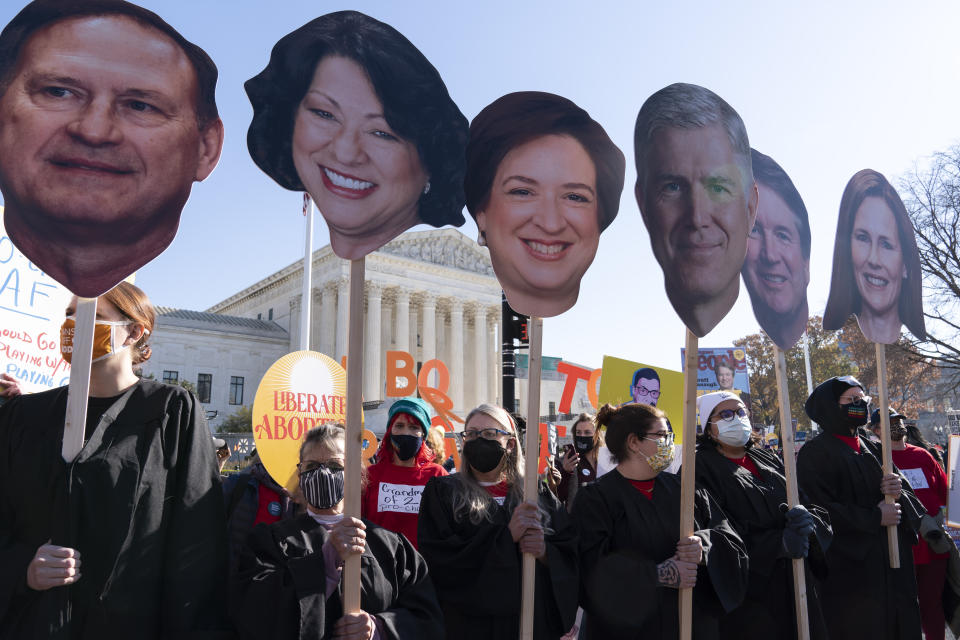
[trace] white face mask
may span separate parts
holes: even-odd
[[[717,437],[719,441],[730,446],[737,447],[742,447],[749,441],[752,431],[752,427],[748,416],[742,417],[735,415],[727,420],[719,420],[714,422],[717,427]]]

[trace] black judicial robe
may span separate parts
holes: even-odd
[[[640,493],[616,469],[579,491],[573,514],[580,535],[581,605],[586,612],[586,637],[591,640],[677,639],[679,632],[679,590],[658,585],[657,565],[673,556],[680,536],[680,478],[663,471],[656,478],[651,499]],[[695,496],[695,532],[702,540],[704,563],[699,567],[693,602],[693,637],[699,640],[718,639],[718,619],[741,604],[747,585],[747,557],[744,544],[705,490],[697,489]]]
[[[860,454],[855,453],[851,447],[826,431],[803,445],[798,456],[798,479],[800,487],[814,503],[823,506],[829,513],[835,537],[826,555],[829,572],[820,589],[821,603],[831,637],[846,640],[921,639],[921,629],[912,548],[916,544],[920,519],[925,510],[904,478],[901,499],[901,521],[898,527],[899,541],[900,569],[890,569],[886,528],[880,525],[881,514],[877,505],[881,500],[882,458],[880,446],[860,437]]]
[[[238,572],[231,585],[231,617],[241,638],[283,640],[328,638],[333,625],[342,615],[341,587],[326,598],[326,569],[321,548],[330,534],[307,513],[296,518],[267,525],[260,524],[254,529],[240,558]],[[378,618],[382,624],[381,640],[440,640],[443,636],[443,624],[434,589],[428,577],[426,564],[407,539],[364,519],[367,528],[366,547],[361,557],[361,609]]]
[[[744,541],[749,558],[749,582],[744,603],[719,621],[721,638],[736,640],[767,640],[771,638],[789,639],[797,637],[792,561],[783,551],[782,536],[786,521],[780,506],[787,502],[784,464],[772,453],[753,446],[745,453],[755,464],[761,477],[757,478],[748,470],[725,457],[711,443],[698,445],[695,466],[697,485],[706,488]],[[813,517],[816,529],[810,540],[810,549],[805,565],[808,620],[812,640],[828,638],[817,591],[819,579],[825,577],[827,569],[824,552],[832,541],[832,532],[826,510],[808,502],[801,493],[801,501]]]
[[[215,638],[227,631],[225,585],[227,564],[225,521],[219,474],[203,408],[192,394],[180,387],[143,379],[129,389],[105,412],[73,464],[66,464],[60,456],[68,387],[17,397],[0,407],[0,638],[139,638]],[[80,551],[82,576],[75,584],[35,592],[26,585],[26,570],[38,547],[48,541]]]
[[[460,490],[460,480],[455,475],[430,479],[422,493],[418,531],[419,550],[426,560],[443,609],[448,640],[505,640],[518,638],[521,603],[522,555],[512,537],[508,526],[514,505],[508,496],[502,506],[490,498],[492,520],[474,524],[465,518],[458,522],[453,517],[453,496]],[[545,532],[546,564],[536,561],[534,638],[555,640],[573,627],[577,608],[577,546],[575,532],[566,510],[543,483],[539,483],[539,506],[548,516]]]

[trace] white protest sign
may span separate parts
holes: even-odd
[[[419,513],[420,501],[424,486],[419,486],[381,482],[379,486],[377,512]]]
[[[24,393],[46,390],[68,384],[70,366],[60,356],[60,327],[64,319],[64,312],[72,296],[69,291],[44,273],[18,250],[4,231],[2,223],[2,207],[0,207],[0,373],[5,373],[17,379]]]

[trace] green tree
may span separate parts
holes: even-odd
[[[761,332],[734,341],[734,346],[743,348],[746,353],[751,393],[751,411],[753,422],[780,427],[780,419],[773,344],[767,335]],[[822,329],[822,317],[813,315],[808,321],[806,338],[809,342],[811,369],[814,385],[832,376],[856,373],[853,361],[841,350],[838,332],[827,332]],[[784,354],[787,368],[787,385],[791,408],[791,417],[797,420],[799,429],[809,428],[810,422],[803,408],[808,395],[802,337],[800,342]]]
[[[889,406],[910,417],[915,418],[937,386],[941,371],[934,360],[917,356],[911,340],[902,335],[895,343],[885,346],[885,355]],[[857,368],[857,377],[875,397],[874,405],[879,407],[879,382],[876,363],[876,345],[863,336],[855,317],[851,316],[840,331],[841,341]]]
[[[217,427],[217,433],[250,433],[252,430],[252,405],[248,406],[241,406],[229,416],[225,417]]]

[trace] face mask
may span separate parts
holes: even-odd
[[[671,465],[674,459],[673,434],[669,434],[665,439],[657,439],[657,450],[655,454],[651,456],[647,456],[641,453],[650,467],[655,473],[659,473]]]
[[[847,427],[851,428],[855,428],[866,425],[868,417],[868,404],[861,399],[846,405],[841,405],[841,413]]]
[[[717,437],[719,441],[730,446],[737,447],[743,447],[749,440],[752,432],[752,428],[749,418],[735,415],[728,420],[719,420],[714,423],[717,427]]]
[[[135,323],[131,321],[96,321],[94,329],[92,358],[92,362],[103,360],[131,346],[132,345],[122,346],[123,340],[118,336],[117,328],[127,326]],[[73,316],[68,316],[61,327],[61,353],[66,363],[71,364],[75,329],[75,320]]]
[[[576,450],[582,453],[588,452],[593,448],[593,444],[594,438],[591,436],[574,436],[574,442]]]
[[[463,454],[472,468],[481,473],[486,473],[491,471],[498,467],[506,452],[504,446],[495,440],[489,440],[482,437],[466,442],[463,447]]]
[[[903,440],[907,433],[907,428],[901,425],[891,425],[890,428],[891,439],[897,441]]]
[[[319,510],[332,508],[344,499],[344,470],[333,471],[322,465],[303,473],[299,477],[300,486],[306,500],[312,507]]]
[[[405,461],[415,456],[420,449],[422,444],[422,437],[408,434],[391,434],[391,441],[394,445],[397,456],[400,460]]]

